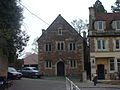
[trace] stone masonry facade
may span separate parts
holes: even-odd
[[[83,37],[82,37],[74,30],[70,24],[68,24],[66,20],[60,15],[59,15],[47,29],[48,30],[43,30],[43,34],[41,36],[38,40],[38,46],[39,54],[38,52],[39,67],[41,72],[46,75],[53,76],[58,76],[75,75],[80,75],[84,70],[84,52]]]

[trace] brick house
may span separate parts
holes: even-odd
[[[90,46],[90,52],[91,70],[91,74],[97,73],[98,77],[98,79],[117,79],[118,75],[118,72],[120,72],[120,13],[97,13],[95,12],[93,7],[90,7],[89,10],[90,14],[89,15],[89,30],[88,34]]]
[[[83,48],[88,44],[84,44],[85,41],[83,37],[81,37],[71,25],[60,15],[58,15],[58,16],[49,27],[45,30],[43,30],[43,32],[39,39],[38,40],[38,61],[40,70],[45,74],[49,75],[50,76],[57,76],[74,75],[79,75],[83,72],[85,71],[84,63],[88,63],[87,59],[86,62],[84,61],[85,55],[85,50],[83,50],[87,48]]]
[[[34,53],[32,54],[31,54],[25,57],[24,60],[24,67],[30,66],[33,67],[38,67],[38,55]]]

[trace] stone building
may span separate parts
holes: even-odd
[[[60,15],[58,15],[58,16],[53,22],[46,30],[42,30],[43,32],[39,39],[38,40],[38,61],[40,70],[45,74],[51,76],[58,76],[75,75],[79,75],[85,71],[88,69],[85,70],[85,63],[89,64],[88,63],[88,60],[84,61],[86,50],[83,50],[87,48],[83,48],[88,44],[84,44],[85,41],[83,37],[81,37],[71,25]]]
[[[89,15],[89,30],[88,34],[90,45],[90,52],[91,70],[91,74],[97,73],[98,77],[98,79],[118,79],[119,74],[120,70],[120,12],[112,13],[97,13],[95,12],[93,7],[90,7],[89,10],[90,14]]]

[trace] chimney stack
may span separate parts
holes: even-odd
[[[83,38],[86,38],[86,33],[87,32],[83,31]]]
[[[95,20],[95,12],[93,7],[89,7],[89,30],[90,30],[94,29],[92,28],[93,20]]]
[[[45,31],[45,29],[42,29],[42,35]]]

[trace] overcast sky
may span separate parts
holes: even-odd
[[[61,14],[70,24],[72,20],[80,18],[80,19],[85,20],[87,19],[88,21],[89,14],[89,10],[88,8],[92,6],[94,5],[92,4],[94,4],[96,0],[20,0],[22,1],[21,3],[26,7],[33,13],[40,17],[42,19],[49,24],[49,25],[48,25],[37,18],[31,14],[25,9],[24,10],[23,14],[25,18],[24,21],[22,28],[23,30],[27,30],[26,31],[30,37],[30,40],[27,47],[26,46],[25,52],[31,52],[31,45],[33,41],[36,37],[40,37],[41,35],[41,29],[45,29],[52,23],[56,17],[60,14]],[[114,4],[116,0],[100,0],[104,6],[107,11],[110,12],[111,12],[111,5],[115,5]]]

